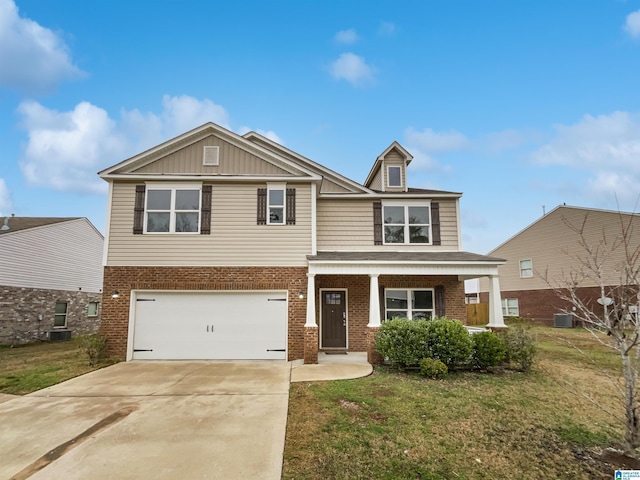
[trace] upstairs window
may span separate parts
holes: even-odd
[[[524,260],[520,260],[520,278],[532,278],[533,276],[532,264],[532,260],[530,259],[526,259]]]
[[[200,188],[193,188],[148,187],[146,193],[145,218],[145,233],[199,233],[200,223]]]
[[[401,168],[400,166],[389,166],[387,169],[387,183],[389,187],[402,187],[402,183]]]
[[[430,207],[427,205],[395,205],[383,205],[384,244],[430,244]]]
[[[285,185],[269,185],[267,191],[267,199],[268,203],[267,208],[268,212],[267,221],[268,224],[285,224]]]

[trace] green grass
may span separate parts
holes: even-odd
[[[42,389],[104,366],[106,362],[94,367],[89,366],[87,356],[81,349],[78,341],[75,339],[69,342],[39,343],[13,347],[0,346],[0,393],[22,395]]]
[[[479,479],[509,478],[528,479],[553,478],[612,478],[613,470],[595,457],[601,449],[616,444],[621,434],[621,426],[611,417],[567,390],[566,380],[592,393],[597,400],[612,408],[616,406],[607,379],[556,335],[569,336],[601,360],[607,368],[616,365],[617,357],[598,344],[583,330],[561,331],[537,326],[536,331],[539,340],[537,361],[528,373],[504,371],[491,374],[466,372],[451,374],[444,380],[426,380],[417,375],[401,373],[382,367],[369,377],[355,380],[292,384],[291,389],[283,475],[284,479],[449,479],[456,478]]]

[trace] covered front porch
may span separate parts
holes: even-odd
[[[367,352],[369,363],[379,363],[373,347],[375,335],[384,319],[403,316],[414,319],[446,316],[466,323],[464,280],[471,278],[489,277],[491,286],[489,298],[490,308],[490,328],[504,328],[497,267],[503,260],[465,252],[320,252],[316,255],[309,256],[306,315],[304,334],[304,363],[318,363],[318,351],[336,355],[342,352]]]

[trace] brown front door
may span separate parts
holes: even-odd
[[[346,312],[346,292],[342,291],[322,291],[322,341],[321,346],[324,348],[346,348],[346,333],[347,325]]]

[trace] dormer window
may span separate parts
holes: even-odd
[[[402,187],[402,183],[401,166],[387,166],[387,185],[390,187]]]

